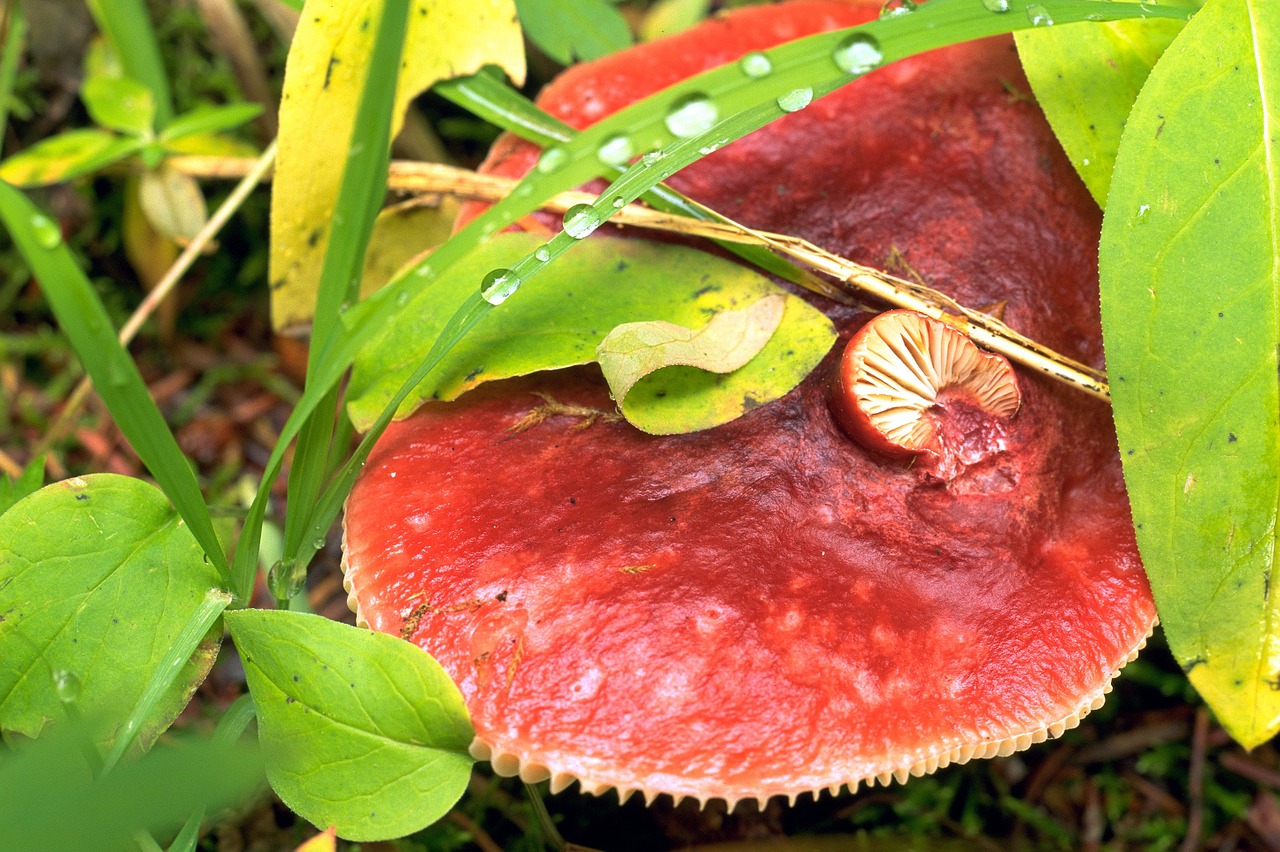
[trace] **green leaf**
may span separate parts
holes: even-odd
[[[643,40],[648,41],[678,33],[690,28],[707,17],[710,11],[710,0],[658,0],[651,5],[646,13],[640,28],[640,33]]]
[[[689,407],[687,399],[691,394],[678,385],[696,383],[700,373],[730,374],[743,368],[758,355],[778,329],[786,309],[786,298],[772,293],[743,308],[717,312],[704,327],[696,330],[663,321],[627,323],[614,328],[597,347],[597,357],[612,394],[626,418],[640,429],[657,435],[693,431],[719,425],[744,414],[747,410],[791,390],[790,383],[765,400],[757,396],[754,387],[738,400],[730,399],[725,407],[694,404],[695,423],[691,427],[686,418],[677,425],[653,413],[652,406],[664,404],[675,386],[684,392],[673,394],[685,402],[674,411]],[[644,396],[643,402],[632,402],[627,395],[643,378],[668,368],[696,368],[696,372],[683,371],[686,383],[664,376],[657,389]],[[701,389],[704,394],[714,390],[715,384]],[[774,365],[760,364],[772,374]]]
[[[575,57],[588,62],[632,45],[632,36],[627,23],[618,10],[603,0],[516,0],[516,6],[525,34],[550,57],[564,66],[572,63]]]
[[[163,151],[168,154],[200,156],[256,158],[260,153],[254,145],[229,135],[197,132],[171,139],[163,144]]]
[[[303,15],[289,53],[280,118],[280,149],[272,193],[271,249],[272,317],[276,329],[296,329],[311,318],[320,268],[328,241],[330,223],[354,127],[357,108],[369,64],[376,27],[367,23],[378,20],[386,0],[374,3],[313,4],[316,12]],[[473,72],[486,64],[498,63],[515,79],[524,79],[523,47],[511,0],[412,0],[392,115],[392,136],[399,130],[407,102],[440,79]]]
[[[468,752],[473,734],[460,693],[442,669],[420,648],[390,636],[333,622],[318,616],[281,611],[241,610],[225,617],[243,661],[259,722],[259,735],[268,760],[267,773],[273,788],[289,807],[317,826],[335,826],[338,835],[351,840],[369,841],[403,836],[433,822],[449,810],[465,790],[473,761]]]
[[[1101,265],[1104,333],[1116,422],[1139,545],[1172,652],[1231,735],[1248,748],[1269,739],[1280,725],[1280,598],[1276,562],[1276,518],[1280,502],[1280,384],[1277,360],[1280,328],[1280,131],[1274,108],[1280,101],[1280,7],[1255,0],[1211,0],[1167,50],[1137,101],[1121,143],[1102,234]]]
[[[204,104],[177,117],[167,125],[159,137],[162,142],[169,143],[187,136],[200,133],[215,133],[236,128],[258,116],[263,111],[259,104],[241,103],[225,105],[214,105]]]
[[[660,320],[685,326],[702,326],[715,313],[745,306],[782,290],[755,272],[727,260],[685,247],[626,239],[594,237],[548,270],[538,285],[522,289],[454,349],[400,410],[403,416],[428,399],[453,399],[482,382],[596,361],[596,349],[611,329],[625,322]],[[358,429],[366,430],[425,355],[454,309],[475,292],[475,282],[488,271],[537,248],[540,241],[531,235],[511,233],[496,236],[404,306],[357,359],[349,390],[349,412]],[[761,354],[761,374],[751,373],[750,380],[778,383],[759,398],[776,398],[806,375],[835,341],[830,321],[802,300],[789,295],[783,325]],[[685,416],[698,420],[700,410],[736,397],[738,403],[757,386],[714,376],[696,383],[708,397],[683,396],[678,403],[692,410]]]
[[[81,97],[91,117],[98,125],[134,136],[146,136],[152,133],[156,109],[153,95],[144,85],[128,77],[116,77],[94,76],[86,80],[81,88]]]
[[[38,490],[42,486],[45,467],[45,457],[41,456],[32,460],[17,478],[13,479],[7,476],[0,476],[0,515],[22,499]]]
[[[101,719],[113,726],[95,731],[95,739],[106,745],[115,739],[121,719],[138,703],[152,673],[219,577],[183,523],[159,490],[136,479],[104,474],[57,482],[22,500],[0,517],[0,665],[0,728],[34,737],[48,721],[64,714],[54,683],[55,673],[68,672],[79,684],[78,713],[88,719]],[[141,729],[141,742],[148,744],[171,723],[206,674],[217,653],[221,631],[210,631]]]
[[[1014,34],[1023,67],[1040,105],[1071,162],[1100,206],[1104,207],[1122,131],[1136,97],[1153,66],[1185,23],[1177,20],[1137,20],[1074,26],[1036,28]]]
[[[168,75],[164,67],[155,33],[148,16],[145,0],[86,0],[89,9],[123,67],[125,74],[141,84],[151,92],[154,100],[156,122],[163,128],[174,115]]]
[[[145,145],[145,141],[134,138],[121,138],[110,132],[90,128],[70,131],[47,138],[5,160],[0,166],[0,180],[22,187],[50,184],[65,181],[94,172],[134,154]]]
[[[70,850],[138,848],[132,840],[138,830],[164,834],[177,830],[191,812],[206,809],[214,811],[245,804],[262,783],[262,762],[257,748],[247,744],[231,745],[192,740],[161,744],[140,760],[122,765],[107,778],[94,779],[77,742],[80,732],[64,722],[42,737],[0,757],[0,850]]]
[[[62,240],[58,226],[16,190],[0,182],[0,218],[33,271],[63,331],[123,434],[173,503],[215,567],[230,579],[230,569],[193,471],[164,420],[129,354],[119,343],[104,305]],[[236,586],[232,591],[245,596],[250,589]]]

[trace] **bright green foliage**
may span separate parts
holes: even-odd
[[[597,361],[596,348],[613,327],[628,322],[660,320],[688,327],[702,327],[714,313],[746,306],[782,290],[755,272],[715,256],[684,247],[594,236],[548,269],[535,285],[520,290],[455,347],[400,411],[403,416],[428,399],[452,399],[482,382]],[[423,358],[455,308],[476,291],[476,282],[488,271],[538,248],[539,239],[526,234],[503,234],[487,242],[407,304],[358,358],[349,393],[349,413],[358,427],[365,430]],[[798,297],[786,296],[787,307],[783,322],[754,365],[727,377],[690,371],[679,386],[689,392],[659,409],[655,394],[641,394],[626,414],[656,427],[680,409],[678,422],[700,429],[715,423],[715,412],[736,403],[740,413],[744,398],[777,399],[811,371],[835,340],[830,321]]]
[[[146,143],[138,138],[120,137],[113,133],[95,128],[71,130],[45,139],[0,163],[0,179],[18,186],[33,186],[60,182],[91,173],[138,152]]]
[[[1280,177],[1276,105],[1280,103],[1280,8],[1259,0],[1211,0],[1172,44],[1139,97],[1121,144],[1103,230],[1101,261],[1105,338],[1116,422],[1138,538],[1171,650],[1230,734],[1250,748],[1280,729],[1280,611],[1275,593],[1276,518],[1280,503],[1280,381],[1276,372],[1280,325]]]
[[[123,764],[108,776],[94,778],[78,739],[86,735],[74,726],[62,722],[44,736],[0,757],[0,851],[25,852],[32,850],[99,850],[136,849],[135,832],[149,831],[161,836],[176,830],[191,813],[206,808],[214,812],[245,803],[262,782],[261,760],[257,748],[190,740],[162,744],[138,761]]]
[[[633,41],[626,19],[606,0],[515,0],[524,34],[549,56],[564,66],[572,63],[575,57],[584,61],[590,61],[628,47]]]
[[[771,294],[745,307],[717,312],[704,327],[693,329],[662,321],[627,323],[614,328],[597,347],[598,359],[613,396],[628,419],[643,430],[655,434],[672,434],[707,428],[732,420],[767,400],[756,397],[753,390],[738,398],[714,393],[719,374],[733,374],[749,365],[779,328],[788,302],[782,294]],[[767,376],[774,372],[774,363],[760,358],[756,368]],[[638,399],[629,396],[632,389],[652,375]],[[702,402],[703,396],[709,394],[708,404]]]
[[[1025,73],[1048,120],[1071,161],[1100,207],[1104,206],[1121,135],[1132,105],[1154,64],[1185,23],[1177,20],[1136,20],[1073,26],[1037,28],[1014,34]]]
[[[55,682],[65,671],[78,685],[77,709],[85,718],[118,725],[134,706],[174,640],[220,578],[161,492],[137,479],[103,474],[53,484],[20,501],[0,517],[0,654],[0,728],[34,737],[47,721],[61,718],[64,712]],[[220,641],[220,631],[207,636],[141,730],[141,741],[148,743],[173,721],[212,664]],[[94,730],[96,741],[106,744],[116,736],[115,727]]]
[[[45,458],[41,456],[32,460],[16,479],[5,475],[0,475],[0,515],[17,502],[40,488],[43,482],[45,463]]]
[[[314,825],[335,825],[338,835],[351,840],[375,840],[402,836],[433,822],[449,810],[465,789],[473,762],[467,750],[474,736],[461,697],[451,680],[423,650],[399,639],[310,615],[279,611],[245,610],[228,614],[226,620],[243,660],[258,719],[260,738],[266,754],[268,779],[283,801]]]

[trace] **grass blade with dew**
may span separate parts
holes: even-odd
[[[204,638],[232,601],[232,596],[223,590],[213,589],[206,594],[204,599],[174,641],[159,667],[153,672],[145,690],[122,727],[116,735],[112,748],[103,761],[102,775],[109,773],[128,752],[145,723]]]
[[[440,83],[434,87],[434,91],[459,106],[515,135],[546,148],[571,141],[579,132],[546,112],[510,86],[499,76],[486,70],[477,74]],[[816,280],[810,273],[762,247],[721,241],[715,241],[718,245],[760,268],[801,286],[813,286]],[[642,199],[655,209],[704,221],[725,222],[722,217],[694,203],[673,189],[660,184],[643,194]],[[603,172],[615,177],[625,172],[625,165],[610,165]]]
[[[357,112],[318,285],[307,374],[308,382],[313,378],[319,351],[339,329],[338,318],[342,305],[357,300],[364,254],[385,194],[393,105],[409,10],[408,0],[385,0]],[[272,583],[272,593],[282,602],[292,597],[308,560],[298,560],[308,526],[308,516],[330,470],[330,451],[347,449],[332,447],[339,396],[335,388],[328,394],[300,432],[289,477],[283,569]]]
[[[113,48],[127,75],[145,86],[152,93],[155,103],[155,118],[157,129],[163,129],[174,116],[174,108],[168,75],[164,67],[159,46],[144,0],[87,0],[87,4],[97,24]]]
[[[184,456],[128,352],[121,346],[105,307],[63,240],[58,224],[35,207],[20,191],[0,182],[0,217],[35,275],[61,327],[122,433],[170,500],[214,566],[230,582],[231,572],[191,465]]]
[[[936,0],[909,13],[885,17],[862,26],[802,38],[762,53],[775,71],[764,79],[746,74],[736,62],[692,77],[608,117],[565,144],[545,151],[540,164],[505,200],[497,203],[422,262],[350,312],[366,327],[377,327],[396,309],[404,292],[441,273],[484,238],[534,210],[546,197],[598,177],[600,145],[622,132],[632,134],[636,151],[664,145],[632,166],[591,204],[566,212],[566,229],[510,269],[494,270],[481,282],[477,293],[458,309],[416,372],[388,406],[324,494],[312,516],[312,532],[322,534],[332,525],[367,456],[413,385],[420,381],[458,340],[496,306],[514,294],[527,279],[586,236],[618,210],[689,163],[793,110],[797,91],[805,104],[889,62],[936,48],[1044,24],[1045,16],[1062,23],[1149,17],[1189,17],[1195,9],[1179,6],[1154,7],[1108,0],[1045,0],[1039,3],[1011,2],[1000,13],[963,0]],[[716,121],[698,122],[713,94]],[[695,123],[701,132],[685,132]]]

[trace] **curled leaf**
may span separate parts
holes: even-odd
[[[760,299],[743,309],[718,312],[704,327],[696,330],[664,321],[626,323],[612,330],[597,347],[598,360],[614,398],[626,411],[625,400],[634,385],[646,376],[667,367],[684,366],[722,374],[734,372],[744,366],[763,349],[780,325],[785,308],[785,298],[773,293]]]

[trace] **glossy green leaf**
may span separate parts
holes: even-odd
[[[554,266],[533,286],[520,290],[501,311],[494,312],[447,356],[429,379],[415,389],[402,415],[429,399],[452,399],[483,382],[596,361],[598,346],[612,329],[622,323],[659,320],[683,326],[701,327],[717,312],[745,307],[766,296],[785,292],[753,271],[713,255],[681,246],[595,236]],[[527,234],[503,234],[493,239],[404,306],[379,337],[358,356],[349,391],[349,411],[359,430],[366,430],[424,356],[452,312],[475,291],[474,282],[487,271],[537,248],[540,240]],[[703,420],[707,411],[757,393],[761,401],[782,395],[813,368],[835,340],[831,324],[822,314],[797,297],[787,296],[787,311],[782,327],[762,352],[758,369],[729,377],[706,376],[678,400],[688,419]],[[637,403],[636,416],[644,420],[643,404]]]
[[[0,710],[1,728],[34,737],[47,721],[63,717],[54,675],[66,671],[79,685],[78,711],[85,718],[108,720],[112,726],[95,731],[95,738],[106,745],[115,738],[120,721],[139,701],[151,676],[219,576],[163,495],[153,487],[133,478],[102,474],[52,484],[18,503],[0,517]],[[148,744],[175,718],[216,657],[221,631],[209,632],[140,730],[141,741]]]
[[[124,764],[107,778],[93,778],[77,740],[81,732],[62,722],[44,736],[0,757],[0,850],[16,852],[35,850],[103,850],[136,849],[135,832],[148,831],[162,836],[179,828],[192,811],[216,811],[246,804],[262,785],[262,761],[257,747],[186,739],[161,745],[139,760]]]
[[[39,142],[0,163],[0,179],[16,186],[27,187],[62,182],[91,173],[121,160],[139,151],[145,144],[141,139],[124,138],[103,130],[87,128],[62,133]]]
[[[706,18],[710,11],[710,0],[657,0],[649,8],[641,24],[640,33],[643,40],[648,41],[682,32]]]
[[[313,4],[315,11],[302,17],[288,57],[280,118],[280,149],[272,193],[271,251],[272,317],[276,328],[297,329],[311,317],[331,219],[351,141],[359,101],[369,65],[377,21],[386,2]],[[523,47],[511,0],[411,0],[403,56],[391,111],[393,136],[402,122],[405,105],[437,80],[472,72],[487,64],[500,64],[514,79],[524,78]]]
[[[94,76],[86,80],[81,88],[81,98],[94,122],[101,126],[135,136],[143,136],[152,132],[156,110],[154,96],[145,86],[129,77],[116,77]]]
[[[1161,54],[1182,28],[1182,20],[1139,20],[1025,30],[1015,34],[1019,55],[1038,102],[1074,166],[1099,205],[1104,207],[1114,165],[1116,152],[1126,120],[1141,87]]]
[[[780,392],[766,395],[753,388],[736,397],[713,393],[719,381],[704,374],[730,374],[743,369],[758,355],[779,328],[788,303],[782,294],[771,294],[743,307],[716,312],[702,328],[694,329],[662,321],[627,323],[612,329],[597,347],[597,359],[615,400],[625,417],[640,429],[655,434],[672,434],[708,428],[725,423],[791,389],[792,383],[776,389]],[[639,403],[628,395],[638,382],[673,367],[662,377],[655,376],[648,384],[652,386]],[[776,374],[778,367],[761,359],[757,366],[767,378]],[[715,402],[703,404],[699,397],[710,395]],[[679,416],[691,408],[690,414]]]
[[[45,466],[45,457],[42,456],[31,461],[15,479],[6,475],[0,476],[0,516],[17,502],[36,491],[42,486]]]
[[[1274,109],[1280,102],[1280,7],[1257,0],[1211,0],[1167,50],[1135,105],[1120,147],[1103,230],[1101,257],[1104,333],[1117,428],[1139,544],[1172,652],[1228,731],[1247,748],[1263,742],[1280,728],[1280,607],[1275,560],[1280,489],[1280,386],[1276,353],[1280,338],[1280,129]]]
[[[169,143],[190,135],[200,133],[215,133],[236,128],[258,116],[262,111],[261,105],[248,103],[235,103],[224,105],[215,105],[205,104],[178,116],[167,125],[159,137],[162,142]]]
[[[351,840],[373,840],[400,837],[433,822],[449,810],[465,790],[473,761],[468,752],[473,734],[460,693],[442,669],[420,648],[391,636],[337,623],[318,616],[279,611],[244,610],[228,614],[226,619],[243,661],[258,718],[260,739],[267,755],[267,776],[278,795],[293,810],[316,825],[335,827],[338,835]]]
[[[604,0],[516,0],[516,6],[525,35],[549,56],[564,66],[572,63],[575,58],[587,61],[601,57],[632,45],[632,36],[627,23],[618,10]]]

